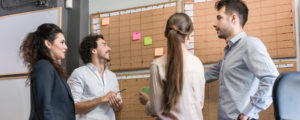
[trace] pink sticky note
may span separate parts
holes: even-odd
[[[164,48],[155,48],[155,56],[162,56],[164,51]]]
[[[132,37],[133,37],[132,40],[140,40],[141,36],[141,33],[139,32],[133,32]]]
[[[109,17],[105,17],[107,18],[102,18],[102,25],[108,25],[109,23]]]

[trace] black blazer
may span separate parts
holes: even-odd
[[[31,111],[29,120],[75,120],[75,111],[74,102],[69,87],[66,82],[58,73],[55,69],[54,67],[49,61],[42,59],[37,62],[34,66],[32,72],[30,73],[31,77],[31,83],[30,81],[31,91]]]

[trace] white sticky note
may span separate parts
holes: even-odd
[[[100,24],[94,24],[93,26],[93,30],[97,30],[100,29]]]
[[[108,14],[101,14],[100,17],[108,17],[110,15]]]
[[[94,30],[93,32],[94,34],[98,34],[99,35],[100,34],[100,30]]]
[[[120,14],[126,14],[126,11],[121,11]]]
[[[146,11],[147,7],[143,7],[145,8],[142,8],[142,11]]]
[[[174,3],[171,3],[170,6],[176,6],[176,5],[175,1]]]
[[[121,14],[118,12],[112,12],[114,13],[110,13],[110,16],[113,16]]]
[[[172,5],[170,4],[165,4],[164,7],[170,7]]]
[[[193,4],[185,4],[185,10],[193,10]]]
[[[151,5],[149,8],[148,6],[148,10],[152,10],[153,8]]]
[[[189,16],[193,16],[193,11],[185,11],[185,13]]]
[[[187,49],[193,49],[194,47],[194,43],[192,42],[190,42],[186,45]]]
[[[139,8],[135,10],[137,11],[135,12],[140,12],[141,10],[141,8]]]
[[[129,11],[131,11],[131,13],[135,13],[136,11],[137,10],[133,9]]]
[[[207,0],[194,0],[194,3],[201,2],[205,2]]]
[[[295,66],[292,64],[280,64],[279,63],[278,68],[290,68]]]
[[[93,24],[98,24],[99,22],[99,18],[93,18]]]
[[[194,42],[194,37],[192,35],[190,38],[190,42]]]
[[[163,5],[158,5],[157,8],[163,8],[165,6]]]

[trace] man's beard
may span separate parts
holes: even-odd
[[[226,39],[227,38],[231,35],[229,31],[231,30],[228,28],[222,31],[221,30],[219,31],[220,33],[218,36],[218,38],[222,39]]]
[[[109,57],[108,59],[102,56],[100,56],[99,59],[102,59],[106,61],[104,62],[110,62],[111,59]]]

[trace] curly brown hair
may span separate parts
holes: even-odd
[[[81,58],[85,64],[90,63],[92,59],[91,56],[91,49],[96,48],[97,48],[98,44],[97,46],[97,41],[99,38],[104,39],[103,35],[99,34],[101,35],[95,34],[91,34],[87,36],[82,40],[82,41],[80,45],[79,52]]]
[[[45,41],[46,40],[47,40],[52,43],[53,43],[56,38],[58,33],[63,33],[62,31],[57,25],[49,23],[47,23],[39,26],[35,32],[29,33],[23,42],[20,47],[20,54],[24,61],[24,63],[27,67],[29,70],[29,72],[32,72],[34,64],[39,60],[43,59],[47,60],[52,64],[59,74],[62,77],[66,79],[67,77],[66,71],[65,70],[62,65],[61,65],[56,61],[54,61],[50,54],[49,50],[44,43]],[[28,74],[28,78],[30,78],[30,74]],[[28,81],[27,81],[28,83],[30,82]]]

